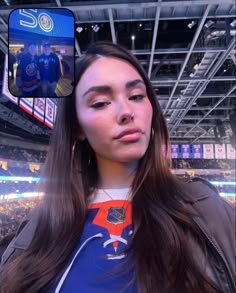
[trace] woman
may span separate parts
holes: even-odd
[[[45,166],[45,195],[41,205],[7,250],[3,258],[2,281],[2,293],[29,292],[149,292],[235,292],[234,237],[234,207],[222,199],[213,188],[203,181],[195,180],[183,183],[170,172],[169,141],[166,124],[152,87],[144,71],[135,58],[119,46],[104,42],[94,44],[78,62],[76,73],[76,85],[73,97],[62,100]]]

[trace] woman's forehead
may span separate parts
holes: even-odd
[[[101,57],[95,61],[86,69],[77,85],[77,91],[82,92],[80,91],[85,90],[89,86],[97,86],[110,84],[111,85],[119,85],[126,84],[128,80],[133,80],[138,79],[143,80],[137,70],[131,64],[124,60],[116,58],[110,57]]]

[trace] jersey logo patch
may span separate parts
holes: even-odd
[[[125,221],[125,209],[122,207],[111,207],[110,209],[109,207],[107,218],[107,222],[114,224],[118,224],[126,222]]]

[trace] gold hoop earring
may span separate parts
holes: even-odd
[[[86,140],[87,139],[79,140],[81,139],[76,139],[74,143],[73,142],[71,157],[71,169],[72,171],[73,163],[74,159],[75,149],[77,142],[83,143],[87,143]],[[88,161],[87,168],[90,166],[91,160],[91,154],[89,151]],[[83,146],[86,147],[88,148],[88,146]],[[83,172],[82,170],[79,172]]]
[[[151,138],[153,141],[155,133],[153,126],[151,129]]]

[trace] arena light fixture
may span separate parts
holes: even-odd
[[[83,27],[77,27],[76,31],[79,33],[81,33],[83,31]]]
[[[236,20],[233,20],[230,24],[231,27],[236,27]]]
[[[192,29],[196,23],[195,21],[192,21],[187,25],[189,29]]]
[[[93,25],[93,30],[94,32],[98,32],[100,28],[97,24],[94,26]]]
[[[210,28],[214,23],[214,21],[210,20],[208,20],[205,24],[204,26],[207,28]]]

